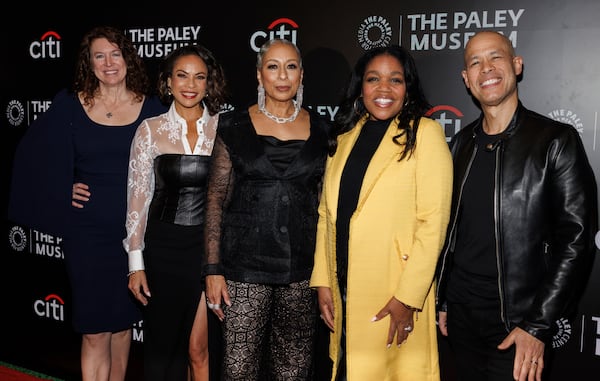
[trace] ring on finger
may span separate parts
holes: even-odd
[[[410,332],[414,329],[413,328],[412,326],[408,326],[404,327],[404,330],[408,332]]]

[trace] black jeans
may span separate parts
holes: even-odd
[[[448,303],[448,340],[454,355],[458,381],[512,381],[515,350],[514,346],[506,350],[502,351],[496,348],[508,334],[500,318],[499,306],[491,306],[483,308],[475,308],[471,305]]]

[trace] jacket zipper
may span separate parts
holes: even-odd
[[[495,241],[494,243],[497,269],[498,276],[497,277],[497,282],[500,304],[500,315],[501,319],[504,324],[507,331],[509,330],[508,319],[506,319],[505,310],[505,305],[503,296],[504,294],[502,280],[503,269],[501,260],[500,237],[500,210],[501,206],[500,204],[499,189],[501,158],[500,158],[503,147],[502,141],[500,141],[500,146],[495,151],[496,160],[495,164],[494,183],[494,235]]]
[[[446,266],[447,256],[449,251],[453,252],[454,251],[456,239],[455,234],[455,230],[457,226],[458,210],[460,207],[464,186],[469,174],[476,154],[478,149],[476,144],[474,146],[473,151],[469,161],[464,175],[461,183],[456,206],[456,211],[451,225],[451,229],[449,232],[449,242],[446,249],[443,253],[442,265],[440,271],[440,278],[437,282],[442,283],[442,275]],[[439,287],[436,291],[437,295],[436,299],[439,305]]]

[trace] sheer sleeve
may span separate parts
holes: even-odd
[[[205,231],[205,242],[206,252],[205,275],[222,275],[222,270],[220,264],[220,244],[223,215],[229,201],[234,181],[234,175],[231,161],[228,150],[221,138],[217,136],[214,146],[208,184],[207,195]]]
[[[144,236],[147,223],[148,213],[150,204],[154,191],[154,181],[153,162],[156,149],[152,137],[150,127],[146,120],[139,127],[136,132],[131,145],[127,185],[127,205],[126,224],[127,236],[123,241],[124,248],[130,255],[130,265],[131,263],[131,253],[136,253],[141,257],[141,252],[144,248]]]

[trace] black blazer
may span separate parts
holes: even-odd
[[[220,237],[220,250],[209,250],[207,274],[223,274],[229,280],[251,283],[286,284],[309,279],[313,268],[318,207],[322,180],[327,154],[328,123],[310,110],[310,135],[293,161],[283,172],[275,168],[263,149],[263,145],[252,124],[247,109],[231,111],[220,116],[208,191],[209,196],[207,221],[209,234],[217,232],[216,236]],[[220,204],[210,202],[212,196],[221,200]],[[213,225],[218,221],[223,222],[218,226]]]

